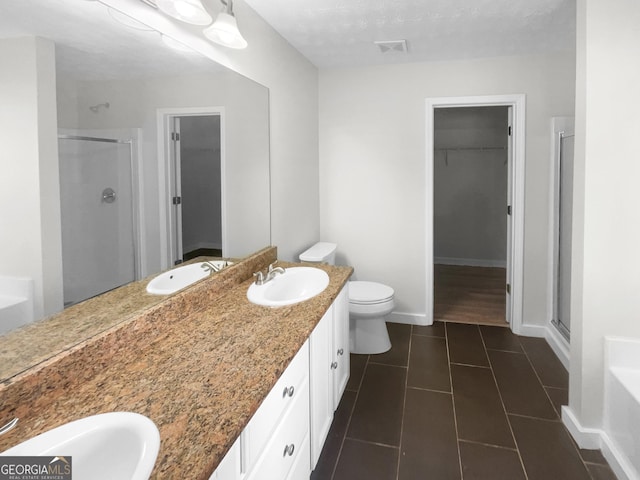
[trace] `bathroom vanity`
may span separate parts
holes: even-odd
[[[153,420],[160,430],[161,445],[152,478],[234,478],[235,473],[245,478],[272,478],[274,469],[281,468],[276,478],[306,478],[322,447],[335,408],[348,378],[348,316],[345,287],[353,269],[346,267],[318,266],[329,274],[330,282],[324,291],[310,300],[281,308],[262,307],[248,302],[246,295],[254,271],[265,268],[276,259],[276,248],[268,248],[231,267],[180,292],[72,348],[56,355],[0,385],[0,422],[16,417],[21,418],[15,429],[0,437],[0,451],[71,420],[109,411],[129,411],[142,414]]]

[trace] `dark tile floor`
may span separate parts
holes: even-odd
[[[352,355],[351,376],[312,480],[519,480],[610,480],[616,478],[599,451],[582,451],[578,449],[560,420],[560,406],[567,403],[568,375],[544,339],[516,337],[508,328],[437,322],[432,326],[421,327],[388,323],[393,348],[381,355]]]

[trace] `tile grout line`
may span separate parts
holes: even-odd
[[[445,339],[447,351],[447,367],[449,371],[449,376],[451,392],[451,401],[453,413],[453,417],[456,439],[456,446],[458,457],[459,471],[461,480],[464,480],[460,444],[460,439],[458,429],[458,425],[455,404],[454,393],[454,389],[453,385],[451,363],[448,333],[448,328],[445,321]]]
[[[528,480],[528,474],[526,469],[524,463],[513,429],[504,401],[501,391],[496,378],[491,359],[490,359],[488,349],[487,349],[484,337],[482,334],[482,329],[479,329],[482,342],[485,349],[485,353],[489,362],[491,372],[500,400],[512,437],[524,476],[526,480]]]
[[[396,468],[396,480],[400,480],[400,464],[402,456],[403,436],[405,415],[406,409],[407,393],[409,372],[410,358],[412,348],[413,338],[413,325],[411,325],[409,335],[409,342],[407,356],[407,364],[405,378],[405,383],[403,391],[403,402],[402,413],[400,421],[400,430],[398,452],[398,458]]]
[[[330,477],[331,480],[334,480],[335,475],[340,458],[341,457],[344,445],[352,419],[360,392],[361,388],[369,363],[370,356],[368,356],[359,382],[357,387],[356,394],[353,405],[351,409],[347,423],[345,427],[345,432],[342,438],[340,443],[340,447],[334,463]]]
[[[535,367],[527,351],[526,347],[522,345],[525,356],[533,371],[541,387],[544,392],[546,397],[550,403],[557,417],[557,421],[561,424],[565,432],[569,437],[571,441],[570,442],[573,446],[579,458],[589,477],[592,477],[591,473],[582,455],[578,446],[573,437],[566,426],[562,420],[561,414],[557,412],[552,400],[544,384],[541,379],[537,369]]]

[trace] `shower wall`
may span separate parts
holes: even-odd
[[[99,140],[109,136],[105,134],[101,137],[93,136],[94,140],[59,139],[59,153],[61,200],[64,305],[70,305],[130,282],[135,279],[135,263],[133,227],[131,155],[131,144],[107,142]]]

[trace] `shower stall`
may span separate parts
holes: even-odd
[[[552,323],[566,340],[570,340],[571,322],[570,300],[571,296],[571,264],[572,218],[574,139],[574,133],[573,118],[554,118],[553,126],[554,146],[553,165],[554,169],[553,196],[553,218],[554,222],[553,235],[553,300]]]
[[[60,175],[64,306],[69,306],[135,280],[137,275],[133,182],[133,141],[110,138],[106,135],[75,135],[59,134],[58,139]]]

